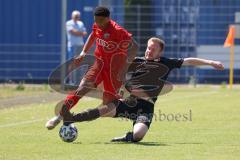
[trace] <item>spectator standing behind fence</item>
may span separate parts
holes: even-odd
[[[67,39],[68,41],[67,45],[68,49],[67,56],[67,60],[79,55],[79,54],[82,50],[84,43],[84,39],[83,39],[87,34],[86,29],[83,22],[80,19],[80,12],[76,10],[75,9],[72,13],[72,19],[66,22]],[[69,79],[69,83],[72,84],[77,82],[80,75],[75,73],[75,74],[70,75]]]

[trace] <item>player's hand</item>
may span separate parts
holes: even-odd
[[[224,65],[219,61],[212,61],[211,64],[211,66],[215,68],[215,69],[222,70],[224,69]]]
[[[82,60],[83,60],[86,55],[87,54],[82,51],[79,56],[75,57],[74,59],[74,63],[75,65],[79,65]]]

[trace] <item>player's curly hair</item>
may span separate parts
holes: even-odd
[[[94,11],[94,16],[110,17],[108,16],[110,16],[110,12],[108,8],[103,6],[97,6]]]

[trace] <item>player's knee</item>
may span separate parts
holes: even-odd
[[[95,88],[95,86],[94,82],[84,81],[83,80],[77,89],[75,93],[75,95],[79,96],[80,97],[84,96],[84,95],[90,91],[91,89]]]
[[[82,80],[79,86],[79,88],[85,87],[86,88],[96,88],[96,84],[92,81],[86,80]]]
[[[140,132],[136,132],[138,133],[133,133],[133,141],[136,142],[140,142],[144,137],[146,135]]]
[[[118,107],[120,103],[120,100],[116,99],[114,100],[110,103],[107,105],[110,107]]]
[[[106,105],[113,102],[117,99],[116,96],[113,95],[108,93],[104,93],[103,98],[103,104]]]
[[[139,122],[134,125],[133,134],[133,140],[136,142],[138,142],[142,140],[146,134],[148,130],[148,126],[144,123]]]

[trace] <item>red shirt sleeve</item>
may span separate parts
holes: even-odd
[[[126,30],[122,28],[123,29],[120,29],[119,33],[120,35],[119,36],[121,40],[131,40],[132,36],[133,35]]]

